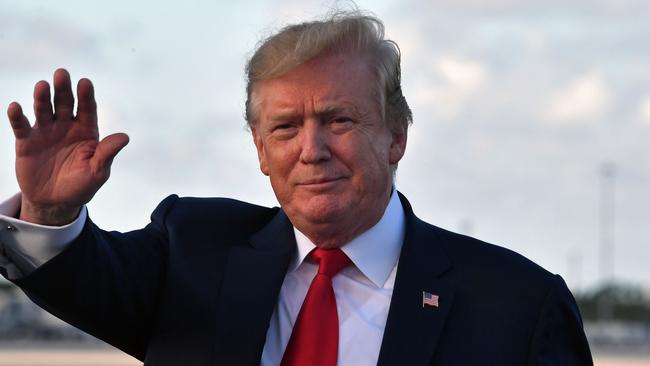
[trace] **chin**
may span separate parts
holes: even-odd
[[[339,199],[333,199],[329,197],[318,196],[313,198],[298,210],[310,222],[321,224],[325,224],[338,221],[343,217],[345,213],[349,213],[351,210],[348,206],[343,204]]]
[[[315,210],[308,210],[305,212],[303,212],[303,216],[310,222],[317,224],[323,224],[334,223],[340,220],[343,215],[343,211],[334,209],[317,209]]]

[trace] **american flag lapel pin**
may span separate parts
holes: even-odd
[[[422,305],[423,309],[426,306],[431,306],[437,308],[439,307],[439,296],[435,294],[426,291],[422,291]]]

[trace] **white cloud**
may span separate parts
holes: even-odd
[[[91,59],[97,55],[100,40],[95,29],[90,29],[80,26],[76,22],[45,15],[39,12],[35,14],[23,10],[7,9],[0,4],[0,14],[2,14],[0,22],[0,45],[7,54],[0,58],[0,68],[5,72],[21,72],[51,68],[51,65],[66,60],[78,58]]]
[[[647,122],[645,123],[650,123],[650,95],[647,95],[642,101],[639,107],[639,113],[643,121]]]
[[[610,93],[604,75],[600,72],[595,70],[591,70],[573,80],[561,90],[552,97],[547,110],[547,118],[556,121],[580,121],[597,119],[603,117],[606,113],[609,107],[610,99]]]
[[[485,67],[478,62],[467,60],[463,60],[459,58],[451,56],[446,56],[436,62],[435,67],[440,74],[450,86],[452,88],[464,94],[469,94],[475,92],[481,85],[485,79],[486,75]]]
[[[523,40],[527,47],[531,50],[545,50],[549,45],[549,41],[548,36],[543,30],[531,27],[527,29],[523,32]]]
[[[431,104],[439,106],[438,112],[446,115],[446,117],[455,117],[463,108],[466,101],[476,95],[485,83],[488,77],[488,72],[486,67],[481,63],[473,60],[463,59],[454,55],[446,55],[436,60],[432,65],[434,85],[428,83],[420,85],[417,89],[413,97],[415,103],[424,104]]]
[[[636,15],[648,13],[647,0],[573,0],[569,1],[563,0],[532,1],[510,0],[467,0],[463,1],[453,0],[428,0],[424,1],[412,1],[416,4],[424,4],[430,11],[469,14],[479,14],[483,16],[487,14],[502,13],[520,15],[536,15],[548,13],[581,14],[596,14],[608,16],[623,15]]]

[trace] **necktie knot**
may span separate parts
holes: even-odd
[[[315,248],[311,253],[311,258],[319,264],[318,274],[321,274],[331,278],[351,262],[345,253],[340,248],[329,249]]]

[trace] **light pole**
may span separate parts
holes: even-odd
[[[614,249],[615,243],[615,181],[617,170],[615,163],[611,162],[603,162],[600,167],[599,224],[599,273],[602,290],[613,284],[615,271],[615,253]],[[598,318],[602,320],[611,319],[613,308],[612,300],[605,291],[598,302]]]

